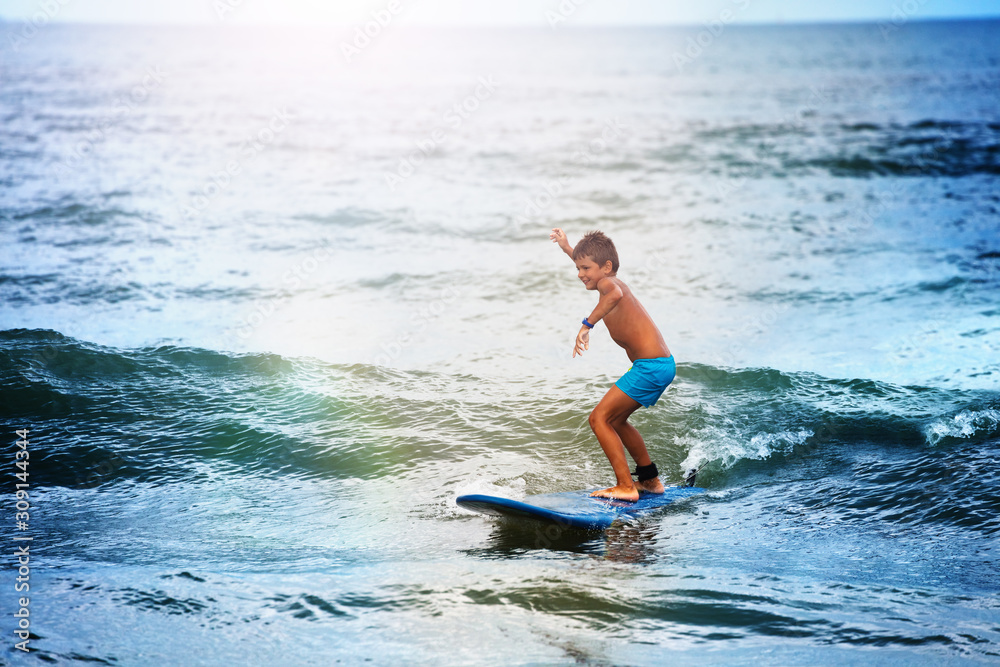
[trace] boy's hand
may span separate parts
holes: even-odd
[[[582,356],[583,351],[589,349],[589,337],[590,329],[584,325],[578,333],[573,353],[573,358],[579,354]]]
[[[559,245],[559,247],[569,254],[571,254],[573,249],[570,245],[564,231],[560,228],[554,228],[550,233],[550,239]]]

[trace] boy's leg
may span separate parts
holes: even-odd
[[[632,481],[630,469],[625,454],[626,443],[617,430],[640,405],[640,404],[613,385],[590,414],[589,423],[614,470],[616,478],[616,486],[594,492],[592,495],[634,501],[638,500],[639,492]],[[632,431],[625,431],[630,453],[633,457],[646,451],[645,446],[637,431],[629,425]],[[647,452],[644,459],[649,460]]]
[[[632,458],[638,467],[649,466],[652,462],[642,436],[634,426],[627,422],[627,416],[619,422],[612,422],[612,424]],[[665,489],[658,476],[653,478],[634,483],[641,489],[653,493],[663,493]]]

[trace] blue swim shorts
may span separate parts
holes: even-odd
[[[631,368],[614,384],[631,398],[645,407],[649,407],[655,404],[668,385],[672,382],[676,374],[676,364],[672,355],[668,357],[635,359]]]

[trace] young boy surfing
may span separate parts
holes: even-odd
[[[637,502],[640,489],[654,493],[664,493],[664,488],[640,434],[627,420],[637,408],[653,406],[676,375],[675,361],[653,321],[626,284],[616,277],[619,262],[615,246],[600,230],[586,234],[575,247],[571,246],[563,230],[556,227],[549,237],[572,258],[578,269],[578,276],[587,289],[599,291],[599,302],[590,315],[584,319],[576,338],[573,357],[589,348],[589,332],[600,320],[604,321],[613,340],[624,348],[633,365],[608,391],[589,416],[589,423],[615,473],[616,485],[590,494],[594,496]],[[637,483],[633,483],[624,450],[628,450],[636,465]]]

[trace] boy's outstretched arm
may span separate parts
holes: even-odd
[[[594,310],[587,319],[592,326],[605,316],[616,306],[623,296],[623,292],[619,285],[612,280],[605,278],[598,282],[597,288],[601,295],[598,303]],[[590,328],[582,324],[577,336],[573,354],[574,359],[577,354],[582,355],[583,350],[589,349],[589,338]]]
[[[553,242],[557,243],[562,250],[572,259],[574,246],[570,245],[564,231],[560,228],[554,228],[550,234],[550,238]]]

